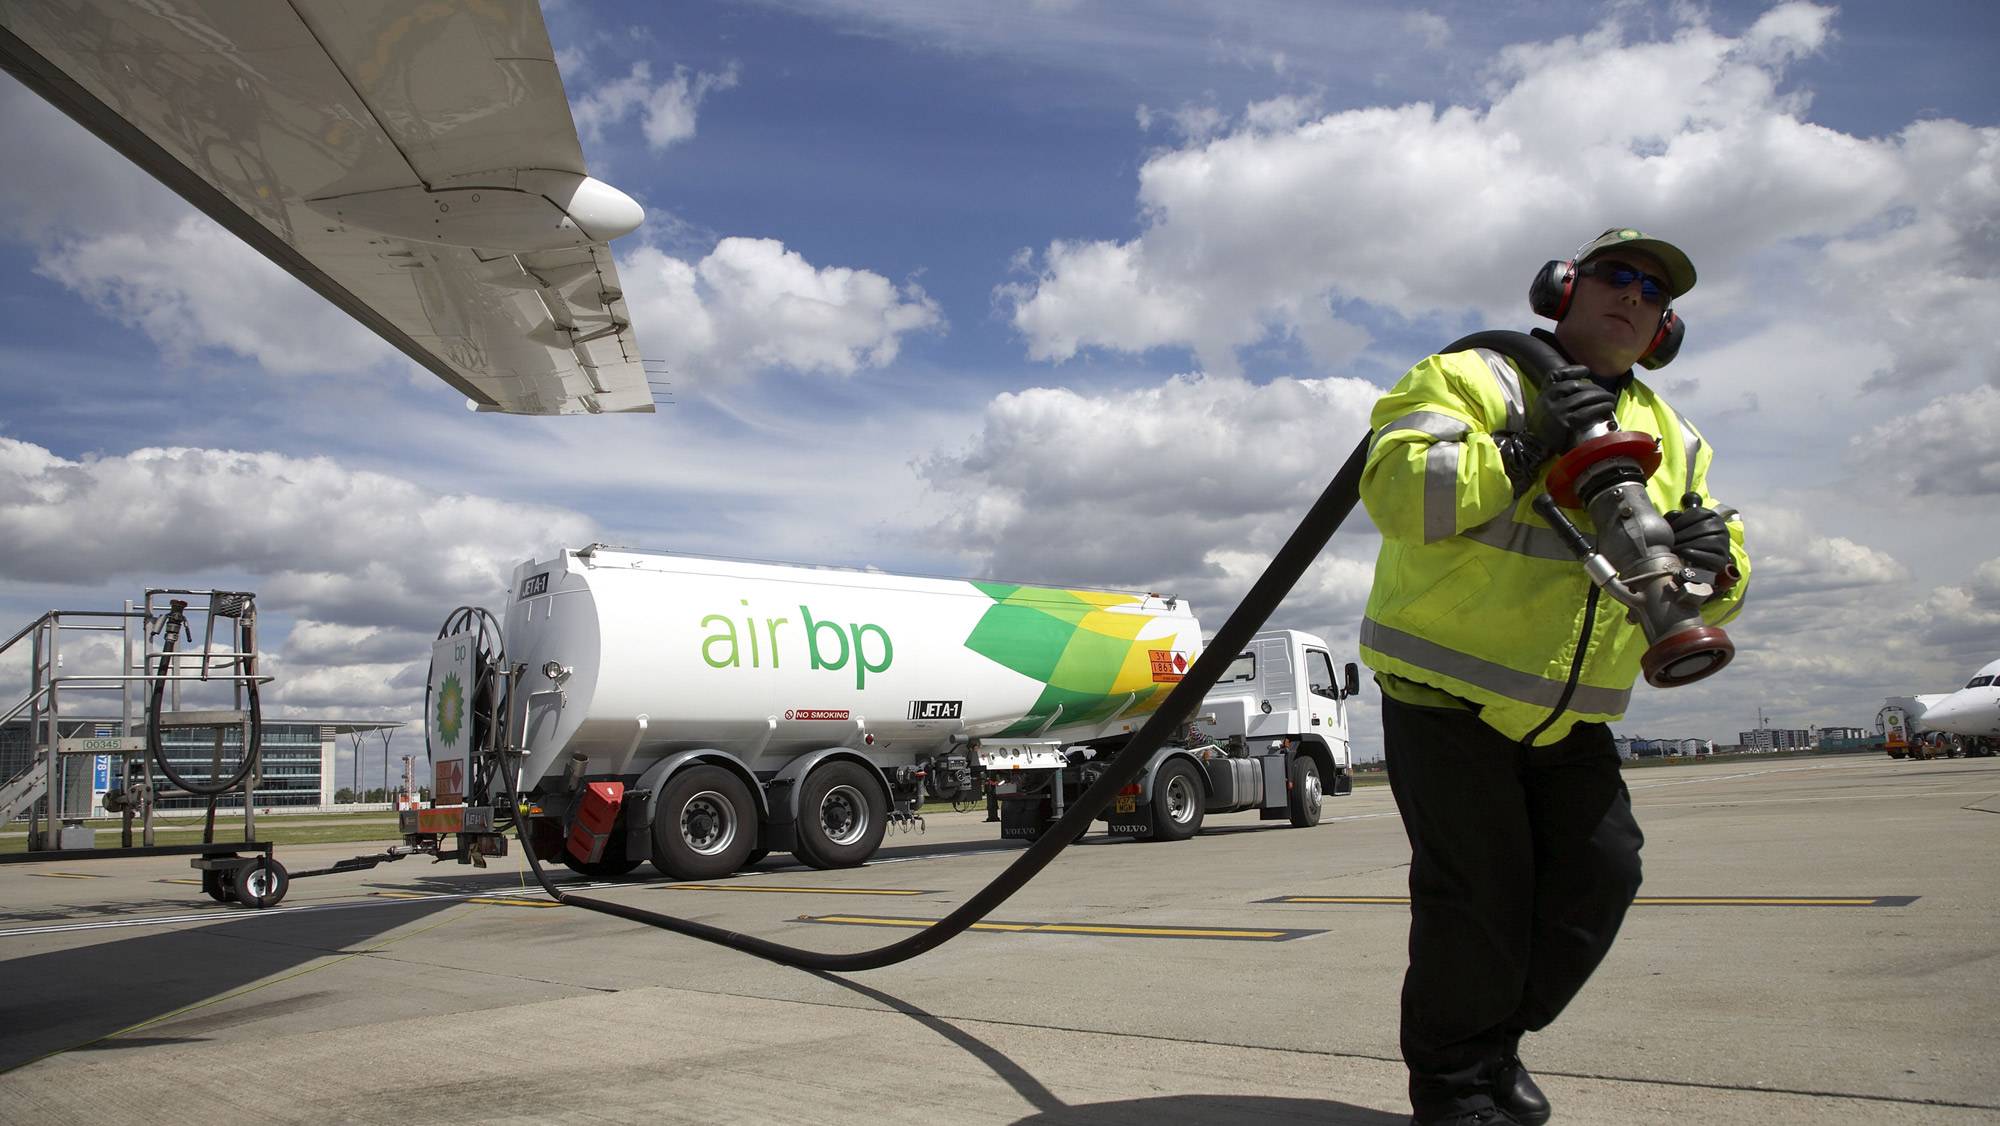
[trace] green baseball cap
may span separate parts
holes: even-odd
[[[1617,248],[1627,248],[1648,253],[1659,261],[1665,270],[1672,297],[1678,298],[1693,288],[1696,283],[1696,272],[1688,256],[1676,246],[1632,228],[1610,228],[1578,250],[1573,260],[1579,264],[1601,253]]]

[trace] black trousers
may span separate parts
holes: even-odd
[[[1579,724],[1557,744],[1531,748],[1500,735],[1470,711],[1404,705],[1382,696],[1386,760],[1392,788],[1412,846],[1410,960],[1402,994],[1401,1041],[1416,1113],[1427,1116],[1490,1105],[1489,1085],[1497,1063],[1515,1054],[1522,1033],[1546,1027],[1564,1009],[1606,954],[1641,881],[1639,853],[1642,843],[1609,729],[1604,724]]]

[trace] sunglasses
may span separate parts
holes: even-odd
[[[1598,260],[1585,264],[1577,269],[1578,276],[1598,278],[1615,290],[1622,290],[1635,281],[1639,282],[1642,301],[1655,306],[1665,306],[1667,299],[1667,283],[1659,278],[1641,271],[1626,263],[1619,261]]]

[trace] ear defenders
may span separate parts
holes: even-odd
[[[1537,272],[1530,285],[1529,302],[1532,311],[1538,315],[1559,322],[1567,312],[1572,299],[1577,275],[1575,262],[1567,260],[1550,260]],[[1685,322],[1669,308],[1663,312],[1657,332],[1638,362],[1649,371],[1663,367],[1677,355],[1684,338]]]

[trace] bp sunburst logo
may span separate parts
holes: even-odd
[[[436,722],[441,740],[447,747],[455,746],[462,730],[465,708],[463,687],[456,673],[447,674],[438,694],[436,706]]]

